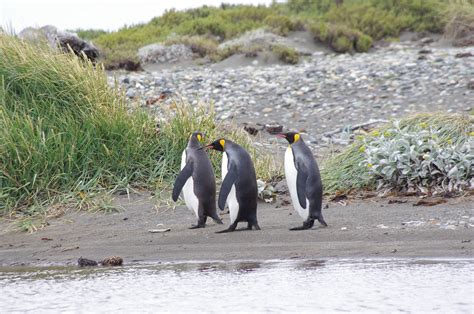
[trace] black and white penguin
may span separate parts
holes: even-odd
[[[200,143],[203,139],[203,134],[196,132],[191,135],[187,146],[182,153],[181,170],[175,182],[172,195],[173,200],[176,202],[182,190],[185,202],[189,210],[193,210],[198,219],[198,223],[189,229],[204,228],[206,223],[207,217],[211,217],[217,224],[222,224],[221,220],[218,216],[216,210],[216,185],[214,172],[208,154],[201,149]]]
[[[230,213],[230,224],[229,228],[217,233],[231,232],[235,230],[238,222],[244,221],[248,223],[247,230],[251,230],[253,226],[256,230],[260,230],[257,220],[257,203],[258,191],[255,171],[253,163],[250,156],[246,150],[239,145],[229,140],[223,139],[218,139],[205,147],[223,152],[222,165],[222,183],[217,204],[222,211],[227,203]]]
[[[310,229],[314,224],[314,220],[318,220],[323,226],[328,226],[322,215],[322,206],[323,188],[320,174],[318,166],[310,149],[306,145],[299,133],[291,132],[280,134],[276,136],[286,139],[290,144],[286,150],[284,163],[285,171],[285,175],[294,208],[304,220],[303,226],[289,229],[292,230],[301,230]]]

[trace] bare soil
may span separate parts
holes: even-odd
[[[122,206],[124,210],[113,214],[78,212],[70,212],[59,218],[50,220],[47,227],[35,233],[23,233],[13,230],[7,221],[0,222],[0,265],[59,265],[76,264],[79,257],[97,260],[114,255],[122,257],[125,264],[141,262],[208,260],[252,260],[306,258],[389,258],[412,257],[443,258],[448,257],[473,258],[474,224],[474,197],[447,199],[447,203],[429,207],[412,205],[419,200],[415,198],[402,198],[403,204],[389,204],[388,198],[375,198],[363,200],[350,200],[345,203],[329,202],[323,213],[330,227],[323,228],[319,225],[308,231],[288,231],[290,227],[300,225],[302,221],[290,205],[281,206],[281,199],[275,204],[259,203],[258,214],[261,231],[240,231],[224,234],[214,233],[227,227],[209,221],[206,228],[193,230],[187,228],[196,221],[194,215],[183,206],[179,206],[175,209],[162,209],[157,211],[149,197],[135,195],[130,198],[122,197],[116,199],[116,203]],[[163,233],[150,233],[150,229],[172,229]],[[228,214],[223,214],[224,223],[229,223]]]

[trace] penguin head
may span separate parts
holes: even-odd
[[[290,144],[292,144],[300,140],[301,138],[300,134],[296,132],[289,132],[285,133],[277,134],[277,136],[281,138],[285,138]]]
[[[200,132],[195,132],[191,134],[190,139],[195,139],[199,142],[203,142],[204,138],[203,134]]]
[[[219,151],[223,152],[225,147],[226,140],[222,138],[217,140],[205,146],[205,148],[210,148]]]

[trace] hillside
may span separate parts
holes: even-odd
[[[407,30],[421,32],[445,33],[454,39],[467,34],[471,36],[456,43],[463,45],[472,44],[472,30],[474,26],[474,0],[385,1],[379,0],[317,0],[313,1],[303,0],[290,0],[284,4],[275,3],[269,6],[231,5],[223,4],[219,7],[203,7],[181,11],[171,10],[145,24],[127,26],[117,31],[108,33],[100,30],[77,30],[79,36],[91,40],[102,50],[106,66],[113,66],[126,60],[137,60],[136,54],[139,48],[154,43],[162,43],[166,45],[182,43],[190,47],[194,53],[200,57],[206,57],[208,61],[218,61],[238,52],[242,52],[239,46],[219,48],[220,43],[238,36],[248,31],[263,28],[279,35],[285,36],[294,31],[301,30],[310,30],[315,41],[323,43],[337,52],[367,52],[374,42],[381,39],[396,40],[400,33]],[[283,53],[287,56],[292,51]]]

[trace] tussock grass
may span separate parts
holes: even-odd
[[[0,33],[0,214],[7,215],[15,211],[26,213],[36,205],[50,202],[70,192],[80,200],[89,191],[100,188],[113,189],[136,183],[145,184],[154,181],[159,174],[156,160],[162,149],[154,132],[154,121],[143,113],[127,113],[124,97],[118,97],[116,91],[110,89],[104,72],[91,64],[73,56],[32,47],[12,37]]]
[[[169,186],[178,172],[181,153],[191,132],[201,130],[211,137],[226,136],[247,148],[255,159],[259,178],[267,179],[275,175],[278,170],[267,155],[259,153],[253,146],[249,137],[242,131],[215,123],[213,111],[202,106],[196,109],[185,103],[177,102],[158,133],[155,120],[143,111],[128,111],[123,95],[108,86],[105,71],[75,56],[31,46],[10,36],[0,34],[0,216],[24,217],[25,225],[30,225],[28,217],[44,215],[60,201],[68,206],[90,210],[111,210],[108,194],[118,189],[140,188],[153,189],[158,185]]]
[[[294,49],[293,48],[282,45],[275,45],[273,46],[272,47],[272,51],[275,53],[279,60],[283,61],[284,63],[291,64],[296,64],[299,62],[300,56],[298,52]]]
[[[364,144],[363,139],[357,139],[353,144],[348,147],[342,152],[328,159],[323,163],[321,173],[324,185],[325,193],[346,192],[355,189],[375,189],[375,182],[371,177],[367,175],[368,169],[360,164],[363,160],[363,148]],[[409,130],[413,130],[424,124],[442,132],[439,134],[441,142],[452,143],[457,143],[467,136],[472,131],[473,125],[473,119],[469,117],[456,114],[420,114],[400,120],[400,128]],[[368,134],[365,140],[369,141],[372,138],[384,133],[388,126],[383,126]]]

